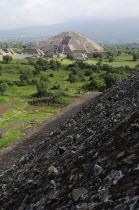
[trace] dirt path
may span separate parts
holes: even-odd
[[[0,106],[0,114],[1,114],[9,109],[15,108],[14,107],[15,103],[19,100],[13,100],[13,102],[12,100],[10,104],[7,104]]]
[[[93,98],[101,94],[98,92],[89,92],[84,95],[71,104],[66,107],[61,111],[57,113],[57,114],[50,118],[46,121],[32,129],[32,131],[10,143],[9,145],[1,150],[0,151],[0,173],[2,173],[14,165],[16,161],[20,159],[23,156],[29,153],[46,137],[52,132],[57,129],[65,122],[74,114],[80,111],[82,108],[84,106],[94,99]]]
[[[47,119],[48,118],[34,118],[27,120],[23,120],[20,122],[12,124],[11,125],[0,129],[0,137],[6,132],[10,129],[11,129],[24,124],[27,123],[28,123],[33,120],[42,120],[43,121]]]

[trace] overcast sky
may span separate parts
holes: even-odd
[[[74,21],[82,19],[105,19],[103,18],[109,19],[130,18],[139,17],[139,0],[0,0],[0,29],[4,29],[24,27],[28,26],[53,24]]]

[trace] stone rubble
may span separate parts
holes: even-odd
[[[74,210],[78,209],[85,210],[137,210],[139,209],[139,72],[137,72],[96,98],[64,124],[47,138],[43,139],[41,143],[32,154],[24,157],[19,161],[9,170],[0,176],[0,209],[5,210],[17,209],[22,210]]]

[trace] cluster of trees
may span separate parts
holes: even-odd
[[[21,86],[32,85],[36,85],[37,90],[37,94],[39,97],[48,95],[48,89],[49,77],[50,77],[54,77],[54,72],[49,75],[50,76],[45,76],[41,75],[42,71],[47,71],[48,69],[52,69],[53,71],[57,71],[60,69],[64,69],[69,72],[69,76],[67,80],[71,83],[78,82],[86,82],[87,80],[87,84],[83,86],[84,89],[91,90],[97,90],[102,91],[116,84],[123,76],[125,71],[130,73],[138,70],[139,66],[137,64],[134,68],[128,67],[130,66],[120,67],[112,67],[111,65],[107,64],[102,64],[102,60],[104,56],[108,56],[109,59],[113,58],[114,55],[113,52],[109,52],[105,55],[101,53],[94,53],[94,57],[98,58],[98,62],[96,65],[87,63],[82,61],[75,61],[74,63],[67,65],[62,65],[59,61],[52,59],[50,61],[46,59],[40,58],[36,60],[29,58],[28,60],[28,64],[33,66],[34,68],[30,67],[30,70],[28,66],[25,70],[19,70],[20,77],[19,75],[19,77],[20,81],[3,81],[5,82],[0,81],[0,94],[4,94],[7,90],[8,85],[9,86],[16,85]],[[10,56],[4,56],[3,58],[3,62],[7,64],[12,62],[12,57]],[[61,87],[57,81],[51,89],[56,90],[61,90]],[[0,66],[0,74],[2,74],[2,66]],[[120,55],[121,51],[117,52],[117,56]],[[97,72],[98,73],[96,78],[95,76]],[[101,72],[104,71],[104,73]]]
[[[26,48],[32,48],[37,44],[34,42],[0,42],[0,49],[7,48],[21,48],[19,49]]]
[[[35,63],[33,59],[28,59],[28,63],[29,65],[33,65],[35,69],[34,71],[34,75],[38,75],[43,71],[47,71],[49,69],[56,70],[54,71],[59,70],[60,66],[61,68],[61,64],[60,62],[53,59],[50,60],[50,62],[46,59],[39,58]]]
[[[69,64],[65,69],[74,73],[75,74],[79,72],[81,73],[83,69],[85,72],[85,76],[90,76],[92,72],[99,73],[101,71],[105,71],[111,73],[116,73],[116,72],[120,74],[124,73],[122,72],[124,71],[129,72],[133,72],[138,70],[138,65],[137,65],[133,68],[128,66],[114,67],[108,64],[102,64],[98,65],[90,64],[80,61],[77,61],[72,64]]]
[[[97,79],[94,77],[90,77],[90,82],[82,87],[84,88],[84,89],[96,91],[100,91],[102,92],[107,89],[118,83],[121,79],[120,75],[119,75],[115,73],[108,73],[104,74],[101,78],[102,79],[103,77],[103,83],[101,80]]]
[[[130,73],[138,70],[139,69],[139,65],[137,65],[133,68],[129,67],[130,66],[120,67],[112,67],[112,66],[107,64],[99,65],[93,65],[79,61],[74,62],[74,63],[67,66],[67,69],[71,71],[71,72],[69,75],[68,81],[72,82],[70,83],[81,81],[86,81],[85,77],[88,76],[90,76],[89,80],[90,82],[83,86],[84,89],[91,90],[95,90],[104,91],[104,90],[109,88],[117,83],[124,77],[124,73],[126,72],[130,72]],[[95,73],[99,73],[102,71],[106,72],[102,75],[102,74],[96,78],[95,77],[93,74]],[[80,78],[79,80],[79,76],[80,74]]]
[[[93,53],[93,58],[97,58],[98,60],[98,65],[102,65],[101,64],[104,58],[109,59],[107,60],[111,63],[114,62],[116,57],[121,55],[122,53],[122,51],[120,50],[115,50],[111,51],[107,50],[107,51],[103,53],[97,52]]]

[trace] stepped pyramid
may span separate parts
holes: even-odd
[[[43,41],[38,44],[37,48],[41,49],[48,57],[56,56],[65,57],[69,54],[71,54],[75,55],[75,57],[80,54],[84,55],[84,58],[91,57],[92,57],[92,53],[96,51],[101,51],[102,47],[97,44],[91,40],[80,33],[76,32],[64,32],[62,33],[47,40],[48,41]]]

